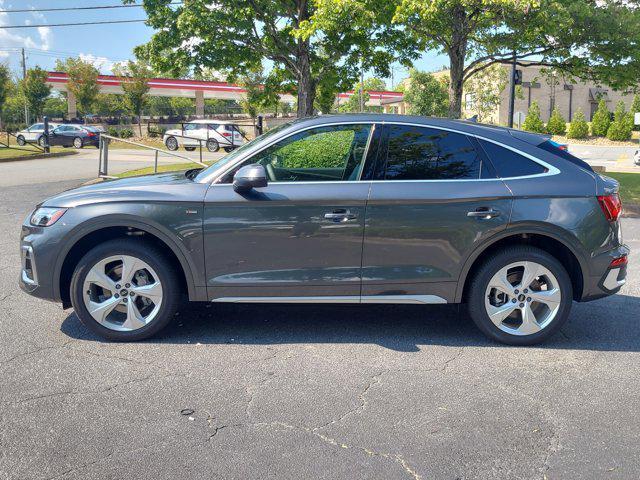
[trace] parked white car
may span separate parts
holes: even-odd
[[[163,137],[163,142],[169,150],[176,151],[181,145],[188,151],[192,151],[199,147],[201,142],[211,152],[216,152],[221,148],[228,152],[240,146],[244,143],[244,139],[238,128],[230,122],[224,121],[202,119],[183,124],[183,129],[173,129],[166,132]]]
[[[44,140],[43,136],[44,130],[44,123],[36,123],[26,129],[17,132],[16,136],[18,145],[23,146],[28,143],[37,143],[41,146],[44,146]],[[49,132],[50,132],[61,124],[56,123],[49,123]]]

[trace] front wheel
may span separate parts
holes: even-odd
[[[95,333],[109,340],[124,341],[135,341],[153,336],[169,324],[177,309],[180,297],[180,284],[175,269],[162,251],[151,245],[129,239],[118,239],[106,242],[94,248],[81,259],[74,272],[71,283],[71,298],[74,309],[81,322]]]
[[[38,138],[38,142],[37,142],[40,147],[44,148],[45,146],[45,136],[43,135]]]
[[[235,148],[236,147],[224,147],[224,151],[227,153],[228,153],[232,152]]]
[[[474,276],[470,287],[469,298],[469,312],[474,322],[482,332],[491,338],[500,342],[513,345],[530,345],[542,342],[557,332],[568,318],[573,296],[571,280],[563,265],[550,254],[540,249],[532,247],[514,247],[505,249],[491,258],[487,259]]]
[[[171,151],[175,151],[178,150],[178,142],[176,138],[172,136],[171,136],[166,139],[165,144],[167,148]]]

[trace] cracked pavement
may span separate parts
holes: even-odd
[[[474,327],[464,310],[455,306],[201,305],[183,311],[161,338],[135,344],[106,343],[88,333],[70,310],[23,295],[16,286],[19,270],[18,227],[34,204],[52,194],[79,184],[77,169],[61,180],[65,172],[32,169],[21,185],[5,163],[0,166],[0,479],[232,478],[397,479],[507,479],[637,478],[640,467],[640,424],[636,418],[640,407],[640,337],[639,332],[640,274],[633,254],[627,284],[618,296],[586,304],[576,304],[562,334],[538,348],[510,348],[487,341]],[[634,253],[640,248],[640,219],[624,219],[624,237]]]

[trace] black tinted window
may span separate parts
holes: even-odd
[[[565,150],[558,148],[558,145],[551,141],[546,141],[542,143],[537,147],[554,154],[586,170],[593,172],[592,167],[584,161]]]
[[[525,176],[543,173],[547,171],[545,167],[509,149],[500,146],[491,142],[480,140],[482,146],[496,170],[499,177],[503,178]]]
[[[464,135],[447,131],[420,127],[396,125],[389,125],[389,131],[387,161],[385,175],[385,179],[398,180],[409,180],[476,179],[480,177],[481,160],[470,139]]]

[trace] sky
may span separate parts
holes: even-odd
[[[1,27],[11,25],[31,25],[96,21],[144,19],[146,14],[142,8],[121,8],[115,9],[66,12],[46,12],[8,13],[3,10],[20,9],[34,9],[115,5],[121,4],[119,0],[0,0],[0,62],[7,62],[16,73],[20,72],[20,49],[25,47],[27,67],[39,66],[49,70],[53,69],[56,59],[79,56],[93,63],[103,74],[110,74],[114,63],[134,58],[133,47],[146,43],[151,37],[154,30],[141,23],[60,27],[49,27],[5,29]],[[416,68],[429,71],[438,69],[447,63],[446,57],[429,53],[415,63]],[[409,74],[397,64],[394,68],[394,85]],[[387,88],[391,88],[391,79],[387,79]]]

